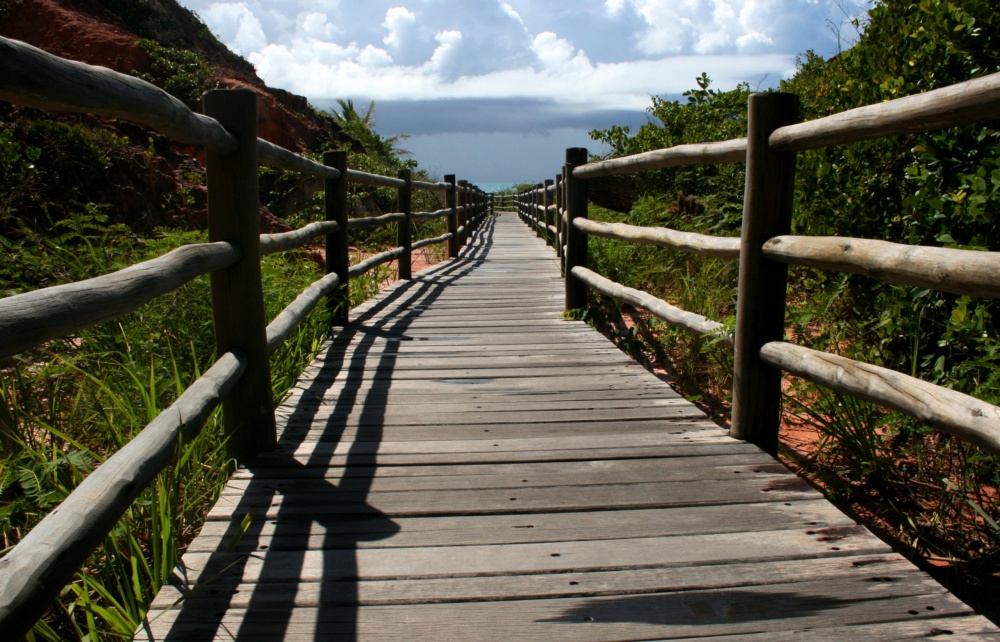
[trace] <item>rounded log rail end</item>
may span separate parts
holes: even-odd
[[[1000,253],[982,251],[907,245],[878,240],[844,237],[778,236],[767,241],[763,247],[765,256],[776,261],[810,267],[865,275],[888,283],[928,288],[957,294],[990,298],[1000,298]]]
[[[917,379],[889,369],[784,342],[770,342],[761,347],[760,357],[772,366],[846,394],[901,412],[941,431],[975,444],[995,455],[1000,455],[1000,408],[965,394]]]

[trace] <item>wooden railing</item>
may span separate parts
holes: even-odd
[[[476,187],[449,174],[443,182],[414,181],[408,169],[393,178],[348,169],[346,151],[326,152],[321,164],[257,138],[256,94],[249,90],[216,90],[204,95],[204,115],[193,112],[175,98],[147,82],[102,68],[62,59],[17,41],[0,38],[0,99],[24,106],[118,118],[150,127],[181,143],[199,145],[206,149],[209,243],[186,246],[108,275],[0,299],[0,357],[6,357],[125,314],[199,276],[210,273],[218,361],[122,449],[107,459],[0,560],[0,631],[11,639],[22,638],[144,489],[169,462],[180,439],[189,440],[199,433],[213,409],[221,403],[229,453],[240,462],[276,446],[276,433],[268,358],[322,300],[327,299],[335,325],[347,323],[349,279],[396,259],[399,279],[411,278],[411,250],[448,241],[448,256],[455,257],[489,212],[490,198]],[[258,162],[323,178],[326,219],[295,231],[261,236],[259,232]],[[325,237],[327,275],[308,287],[268,325],[264,316],[260,256],[293,249],[319,237]],[[376,217],[348,219],[348,182],[397,188],[399,212]],[[393,223],[398,227],[398,247],[348,266],[348,231]],[[445,193],[447,207],[431,212],[412,212],[411,195],[414,189]],[[411,223],[446,217],[447,234],[413,242]]]
[[[568,149],[562,174],[500,205],[511,205],[563,257],[567,310],[586,306],[588,288],[645,310],[671,324],[698,335],[723,333],[721,323],[677,308],[649,294],[606,279],[587,268],[587,235],[662,246],[673,250],[740,261],[735,335],[722,338],[734,348],[731,436],[753,442],[772,454],[777,453],[782,371],[909,415],[933,427],[1000,455],[1000,407],[885,368],[810,349],[784,341],[788,264],[868,275],[888,283],[911,285],[971,296],[1000,298],[1000,253],[904,245],[868,239],[790,236],[796,152],[905,133],[925,132],[1000,118],[1000,73],[921,94],[856,109],[804,123],[798,122],[798,98],[777,92],[751,95],[747,139],[683,146],[588,164],[585,149]],[[588,221],[587,183],[591,179],[657,168],[740,162],[747,164],[741,237],[724,238],[664,229]]]

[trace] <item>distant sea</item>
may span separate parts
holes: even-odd
[[[495,193],[513,188],[517,183],[509,182],[497,183],[484,183],[476,185],[486,193]]]

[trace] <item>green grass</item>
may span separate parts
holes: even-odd
[[[0,370],[0,442],[4,446],[0,467],[0,531],[4,552],[63,499],[105,458],[119,449],[181,393],[213,362],[214,344],[208,277],[202,277],[134,312],[9,359]],[[215,413],[197,438],[179,445],[173,461],[138,499],[32,632],[33,639],[130,639],[153,596],[164,583],[234,468],[227,456],[219,412]],[[8,239],[0,270],[16,290],[27,290],[34,283],[55,284],[111,271],[203,238],[200,233],[163,231],[154,239],[140,239],[122,227],[110,226],[93,209],[57,226],[61,233],[46,237],[28,234],[19,242]],[[323,341],[329,318],[322,305],[270,359],[275,398],[282,399]],[[268,318],[272,318],[321,273],[317,266],[300,254],[265,256],[262,272]],[[378,274],[354,283],[352,303],[376,291]]]

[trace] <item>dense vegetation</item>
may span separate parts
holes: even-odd
[[[834,498],[875,517],[876,525],[918,556],[946,563],[974,583],[990,583],[1000,556],[1000,506],[996,498],[1000,472],[997,459],[900,416],[793,380],[785,404],[786,424],[808,421],[820,428],[819,450],[800,461]],[[799,154],[793,234],[852,236],[957,248],[1000,250],[1000,127],[994,123],[842,146]],[[885,366],[997,403],[1000,399],[1000,347],[993,321],[999,313],[996,302],[914,288],[884,285],[863,277],[793,268],[787,318],[790,337],[799,343]],[[796,76],[782,82],[780,89],[800,95],[805,120],[929,90],[1000,70],[1000,11],[991,0],[884,0],[873,7],[864,21],[856,21],[857,43],[827,61],[810,51],[800,57]],[[592,217],[730,236],[739,235],[743,182],[741,166],[661,170],[640,178],[641,199],[628,217],[595,208]],[[717,320],[733,322],[736,264],[720,260],[700,260],[663,250],[594,239],[591,255],[602,273],[634,287],[640,287]],[[619,156],[680,144],[741,137],[746,130],[747,85],[718,92],[704,74],[682,103],[653,98],[649,123],[634,132],[623,126],[591,133]],[[724,416],[731,383],[731,353],[709,341],[697,340],[637,315],[636,329],[608,324],[630,350],[664,357],[693,396],[701,395],[711,409]],[[613,322],[622,311],[605,301],[588,313]],[[996,613],[996,604],[979,602],[979,606]]]
[[[47,113],[1,106],[0,131],[0,275],[7,295],[104,274],[159,255],[179,245],[204,241],[204,171],[199,163],[172,148],[167,140],[142,128],[81,117],[56,118]],[[215,352],[208,278],[204,276],[130,314],[4,361],[0,366],[0,535],[5,553],[91,471],[135,435],[213,362]],[[130,639],[152,598],[168,576],[234,467],[226,455],[219,416],[214,416],[197,439],[178,446],[176,459],[138,500],[32,634],[33,639]],[[296,173],[261,169],[261,201],[272,225],[299,226],[322,216],[321,184]],[[205,87],[210,70],[202,56],[142,40],[152,64],[142,75],[191,103]],[[322,273],[313,250],[266,256],[262,266],[268,320]],[[275,399],[281,399],[324,339],[330,317],[320,308],[270,360]],[[374,131],[370,118],[354,130],[349,163],[356,169],[388,175],[417,166]],[[396,190],[351,186],[352,216],[396,211]],[[374,252],[396,243],[394,227],[357,234],[352,240],[359,252]],[[352,282],[352,305],[369,297],[393,274],[388,266]],[[413,199],[417,209],[438,209],[435,197],[424,194]],[[322,139],[310,156],[337,143]],[[439,233],[436,229],[417,230],[414,238]]]

